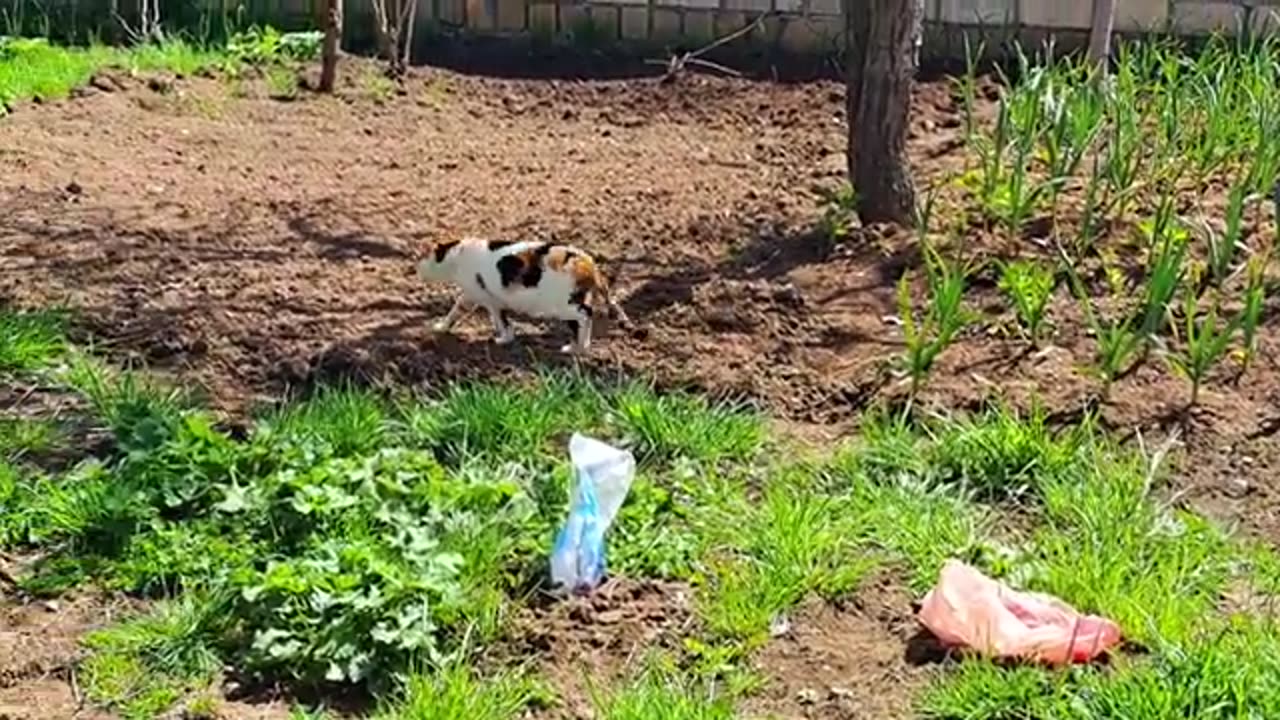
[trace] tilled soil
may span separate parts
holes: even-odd
[[[845,170],[843,89],[829,82],[783,84],[689,76],[669,85],[648,79],[598,81],[496,80],[437,70],[417,70],[400,90],[383,85],[371,65],[344,64],[344,86],[335,97],[268,98],[262,81],[142,79],[106,74],[70,101],[25,107],[0,123],[0,299],[30,307],[64,303],[79,310],[85,327],[108,351],[172,374],[232,416],[310,383],[344,377],[405,382],[428,388],[455,378],[526,377],[538,366],[576,363],[601,376],[647,376],[664,385],[752,399],[800,430],[845,429],[870,402],[903,392],[885,368],[901,348],[894,284],[918,259],[908,235],[887,229],[857,230],[834,244],[818,231],[822,191],[837,187]],[[1240,379],[1224,371],[1205,388],[1200,408],[1185,412],[1186,383],[1151,362],[1120,382],[1100,412],[1105,423],[1154,445],[1175,426],[1182,436],[1171,493],[1274,544],[1280,537],[1279,376],[1274,302],[1270,303],[1257,364]],[[556,352],[569,332],[561,325],[520,324],[518,344],[498,348],[482,314],[464,320],[452,336],[434,336],[427,325],[449,307],[451,291],[421,285],[411,268],[425,241],[468,235],[568,240],[597,254],[640,333],[602,329],[590,356],[574,362]],[[1024,405],[1036,396],[1055,416],[1073,417],[1098,386],[1084,374],[1093,350],[1064,291],[1050,310],[1059,327],[1054,346],[1034,354],[999,332],[970,332],[943,355],[924,399],[941,407],[972,407],[997,394]],[[816,626],[852,637],[865,658],[822,660],[821,631],[790,653],[779,644],[763,660],[781,667],[854,667],[890,678],[866,698],[847,696],[845,685],[800,687],[786,677],[767,710],[804,717],[829,704],[836,716],[881,717],[876,707],[901,708],[919,676],[892,658],[902,648],[901,627],[861,612],[820,608],[795,622],[802,640]],[[921,184],[964,166],[959,114],[945,83],[918,86],[909,146]],[[987,276],[980,277],[974,303],[996,327],[1010,322]],[[965,246],[991,255],[1024,252],[975,229]]]

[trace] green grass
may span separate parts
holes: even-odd
[[[66,348],[66,333],[67,317],[65,313],[57,311],[29,311],[0,308],[0,377],[15,373],[35,371],[51,365],[62,355]]]
[[[214,644],[225,630],[227,598],[189,593],[177,599],[162,603],[147,614],[91,634],[84,642],[95,653],[82,665],[81,676],[86,692],[95,702],[115,710],[126,720],[157,717],[188,692],[211,683],[222,665]]]
[[[81,678],[88,697],[132,719],[205,702],[216,669],[228,664],[252,675],[301,686],[358,684],[375,693],[377,720],[443,717],[515,718],[531,708],[555,702],[553,689],[525,664],[477,663],[476,649],[500,646],[545,574],[550,543],[567,510],[569,434],[578,430],[634,449],[640,461],[634,485],[609,537],[609,567],[614,574],[687,583],[695,613],[680,644],[615,681],[594,681],[598,717],[729,718],[769,678],[750,672],[753,655],[805,601],[855,599],[869,578],[890,578],[919,595],[932,585],[944,560],[957,557],[1021,587],[1053,593],[1083,610],[1111,616],[1149,655],[1122,655],[1111,670],[1008,668],[973,659],[947,669],[917,699],[921,716],[941,718],[1162,717],[1189,710],[1207,717],[1264,717],[1272,706],[1270,620],[1229,617],[1218,608],[1223,595],[1243,582],[1265,593],[1280,588],[1280,561],[1271,549],[1241,542],[1204,520],[1158,502],[1162,472],[1131,449],[1117,446],[1089,422],[1055,429],[1038,409],[1021,415],[1005,408],[919,420],[901,414],[867,413],[855,440],[815,456],[770,435],[758,412],[638,384],[606,385],[574,373],[552,371],[523,384],[458,383],[431,397],[333,386],[262,414],[244,437],[229,437],[192,400],[139,372],[115,370],[78,350],[63,350],[55,380],[84,395],[96,419],[116,436],[115,452],[53,476],[0,467],[0,545],[46,553],[21,583],[29,591],[49,595],[88,583],[155,599],[152,611],[92,635]]]
[[[296,74],[281,65],[288,62],[311,60],[318,54],[319,33],[281,33],[271,28],[255,28],[231,37],[226,47],[208,47],[178,39],[127,47],[115,47],[96,44],[81,48],[55,47],[42,39],[0,38],[0,116],[15,104],[33,99],[50,100],[65,98],[76,88],[84,85],[99,70],[110,67],[127,71],[164,72],[185,76],[214,68],[234,77],[245,65],[260,65],[265,68],[271,93],[292,99],[298,92]]]
[[[14,39],[0,45],[0,106],[8,106],[32,99],[50,100],[65,98],[72,90],[85,84],[96,71],[106,67],[116,67],[126,70],[165,71],[186,76],[208,68],[220,67],[227,59],[226,53],[215,49],[206,49],[181,41],[166,42],[162,45],[145,45],[127,49],[96,45],[85,48],[64,48],[50,45],[41,40]]]
[[[566,510],[569,476],[564,442],[574,429],[625,444],[641,457],[639,473],[608,541],[613,573],[689,582],[696,612],[681,651],[650,662],[641,673],[595,688],[599,717],[733,717],[740,700],[760,686],[745,670],[775,624],[807,601],[854,598],[868,578],[895,578],[919,595],[929,588],[947,557],[960,557],[996,576],[1112,617],[1152,655],[1121,657],[1114,671],[1011,669],[971,660],[938,677],[918,701],[927,717],[1105,717],[1206,709],[1226,701],[1267,709],[1267,623],[1228,619],[1216,606],[1231,583],[1275,590],[1280,566],[1273,551],[1240,543],[1196,516],[1164,507],[1154,499],[1160,476],[1142,456],[1108,441],[1092,424],[1053,430],[1039,410],[1022,416],[1003,409],[917,421],[890,414],[867,414],[857,440],[826,455],[798,454],[765,430],[764,419],[750,411],[635,384],[602,385],[575,374],[552,373],[526,384],[460,384],[435,397],[392,396],[358,387],[333,387],[263,414],[244,439],[229,438],[188,400],[139,373],[117,372],[74,350],[56,377],[78,390],[116,439],[117,453],[52,477],[13,471],[0,479],[0,540],[49,552],[22,582],[32,592],[53,593],[88,582],[160,599],[153,612],[93,634],[82,680],[90,697],[126,717],[143,717],[202,698],[213,670],[226,663],[285,682],[364,683],[379,695],[378,720],[457,716],[512,717],[553,700],[547,687],[523,666],[493,667],[478,675],[470,653],[501,638],[544,570],[551,540]],[[1156,690],[1193,672],[1207,666],[1202,691]],[[1227,658],[1248,659],[1229,674]]]
[[[17,460],[29,455],[37,455],[48,452],[59,445],[61,431],[59,425],[52,419],[14,417],[16,418],[0,418],[0,458],[7,458],[11,460]]]
[[[430,671],[413,673],[407,680],[401,694],[372,716],[372,720],[452,720],[464,718],[478,720],[512,720],[519,717],[526,708],[550,703],[549,690],[535,679],[513,671],[499,676],[481,677],[465,663],[455,661]]]

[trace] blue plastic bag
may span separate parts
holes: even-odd
[[[567,521],[558,533],[550,560],[551,578],[554,589],[584,594],[599,585],[605,574],[605,534],[612,523],[628,492],[635,472],[635,460],[630,452],[618,449],[600,441],[575,433],[569,442],[569,453],[574,472],[574,484]]]

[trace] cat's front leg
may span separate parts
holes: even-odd
[[[495,307],[489,306],[487,309],[490,315],[494,327],[495,335],[495,342],[500,345],[505,345],[513,342],[515,338],[514,331],[509,321],[508,315],[506,311]]]
[[[586,353],[590,346],[592,335],[592,316],[586,312],[579,320],[570,320],[568,324],[574,339],[560,349],[562,353],[571,354],[579,354]]]
[[[444,317],[433,323],[432,328],[434,332],[441,333],[450,331],[455,323],[465,311],[469,309],[469,304],[465,297],[459,297],[451,308]]]

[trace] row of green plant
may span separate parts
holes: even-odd
[[[599,718],[730,718],[743,695],[769,681],[746,662],[777,622],[809,597],[850,597],[870,574],[890,572],[918,594],[928,588],[945,558],[960,557],[1020,585],[1057,594],[1083,609],[1108,614],[1153,654],[1118,658],[1115,668],[1055,672],[966,661],[927,690],[918,709],[927,717],[1162,717],[1186,710],[1190,717],[1266,717],[1280,697],[1273,675],[1275,626],[1269,619],[1235,620],[1215,608],[1228,585],[1280,592],[1280,566],[1272,552],[1243,545],[1194,515],[1158,503],[1151,460],[1110,444],[1089,424],[1055,431],[1037,411],[918,421],[904,414],[869,414],[856,443],[814,456],[768,436],[759,415],[633,384],[602,384],[574,374],[550,374],[529,385],[459,384],[432,398],[335,388],[261,415],[247,433],[232,437],[178,395],[136,374],[112,371],[67,344],[60,314],[0,312],[0,378],[25,375],[79,394],[116,440],[111,452],[62,471],[41,471],[42,451],[51,441],[0,446],[0,547],[11,553],[40,548],[46,558],[20,580],[29,592],[52,593],[87,582],[158,599],[151,611],[93,635],[79,677],[89,696],[128,717],[152,717],[179,701],[192,713],[217,701],[206,689],[226,664],[247,675],[308,684],[368,684],[378,692],[377,718],[513,718],[531,706],[555,701],[552,688],[523,666],[477,670],[476,651],[505,639],[513,612],[540,583],[554,527],[564,518],[568,480],[563,441],[579,429],[635,449],[639,475],[610,538],[610,567],[618,575],[688,582],[697,612],[681,650],[650,656],[616,685],[601,685],[596,703]],[[1030,522],[1021,533],[1001,520],[1011,503]]]
[[[1271,289],[1266,276],[1267,257],[1253,257],[1242,267],[1217,268],[1189,257],[1189,234],[1167,202],[1143,229],[1153,250],[1137,280],[1114,264],[1101,267],[1102,283],[1093,283],[1080,272],[1084,264],[1061,248],[1058,260],[1024,259],[994,263],[998,286],[1007,299],[1029,345],[1041,348],[1052,341],[1050,305],[1060,283],[1069,288],[1096,348],[1094,364],[1084,370],[1101,380],[1100,395],[1105,400],[1113,383],[1153,355],[1190,383],[1189,405],[1197,404],[1201,387],[1219,365],[1234,355],[1238,359],[1236,378],[1248,370],[1255,357],[1265,301]],[[913,396],[926,381],[941,353],[979,318],[964,303],[967,281],[984,268],[947,258],[926,241],[923,297],[918,299],[910,272],[899,279],[898,298],[905,348],[898,365],[910,380]],[[1105,293],[1099,298],[1096,286],[1100,285]]]
[[[235,35],[223,46],[206,46],[189,43],[180,39],[123,47],[96,44],[81,48],[56,46],[43,39],[0,37],[0,115],[17,103],[31,99],[48,100],[64,98],[73,90],[87,83],[94,73],[104,68],[114,67],[132,71],[164,71],[187,76],[205,70],[215,70],[233,77],[249,66],[270,66],[277,63],[306,61],[319,56],[320,33],[282,33],[269,27],[251,29]]]
[[[961,179],[985,214],[1017,235],[1028,221],[1046,211],[1056,225],[1066,219],[1078,253],[1085,253],[1109,219],[1121,219],[1149,198],[1186,191],[1197,195],[1218,185],[1228,188],[1237,213],[1270,205],[1280,166],[1280,92],[1275,91],[1280,45],[1274,35],[1241,39],[1217,38],[1192,55],[1177,40],[1145,40],[1120,43],[1112,71],[1104,75],[1097,66],[1076,57],[1055,57],[1051,50],[1034,63],[1020,51],[1013,79],[1002,75],[994,123],[980,119],[979,79],[974,61],[957,83],[968,144],[975,154],[975,167]]]

